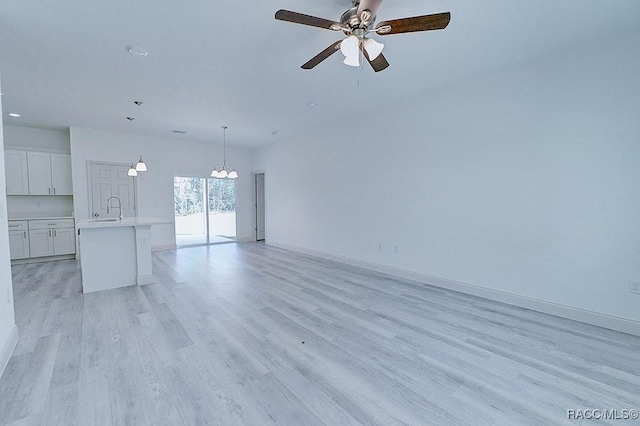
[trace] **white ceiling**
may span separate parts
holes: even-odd
[[[340,33],[274,20],[274,13],[281,8],[335,20],[351,5],[350,0],[191,0],[187,2],[164,0],[5,0],[0,8],[0,74],[2,78],[4,123],[49,128],[83,127],[220,144],[222,138],[221,125],[229,126],[227,141],[231,145],[253,147],[304,134],[304,130],[350,118],[356,108],[359,115],[391,106],[407,96],[421,96],[460,81],[619,33],[637,30],[640,26],[640,1],[631,0],[509,0],[463,1],[385,0],[378,12],[378,21],[448,11],[453,15],[447,30],[377,37],[386,44],[384,53],[392,66],[380,73],[374,73],[367,64],[360,69],[344,66],[339,52],[309,72],[299,66],[341,37]],[[150,52],[145,58],[131,56],[125,47],[138,44]],[[139,115],[133,101],[144,100],[140,120],[129,122],[124,117]],[[22,114],[18,120],[7,116],[10,111]],[[184,136],[172,134],[173,129],[188,131]]]

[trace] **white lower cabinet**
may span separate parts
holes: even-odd
[[[61,219],[59,220],[29,220],[29,240],[31,257],[38,257],[71,254],[75,253],[75,231],[73,219]]]
[[[10,254],[10,259],[22,259],[30,257],[28,230],[28,221],[20,221],[10,220],[8,223],[9,234]]]
[[[37,219],[39,220],[17,221],[9,221],[9,235],[11,256],[11,260],[76,254],[75,224],[73,219]]]
[[[9,231],[9,239],[11,259],[22,259],[30,257],[30,245],[28,235],[28,231]]]
[[[76,252],[75,243],[76,242],[75,235],[75,228],[59,228],[53,230],[53,237],[54,255],[72,254]]]
[[[52,231],[49,229],[42,229],[38,230],[29,230],[30,257],[37,257],[50,256],[54,255],[53,242]]]

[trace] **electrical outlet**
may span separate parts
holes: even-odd
[[[629,292],[632,293],[640,294],[640,281],[630,281],[629,286]]]
[[[383,248],[383,247],[382,243],[378,243],[378,249],[380,252]]]

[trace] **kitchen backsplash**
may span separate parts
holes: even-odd
[[[68,217],[72,216],[73,208],[73,196],[7,196],[7,213],[9,218],[59,217]]]

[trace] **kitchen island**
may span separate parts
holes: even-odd
[[[151,255],[151,225],[172,224],[173,222],[151,217],[130,217],[121,219],[109,220],[94,220],[80,219],[76,225],[79,236],[79,244],[78,248],[80,260],[83,292],[88,293],[122,287],[147,284],[153,282]]]

